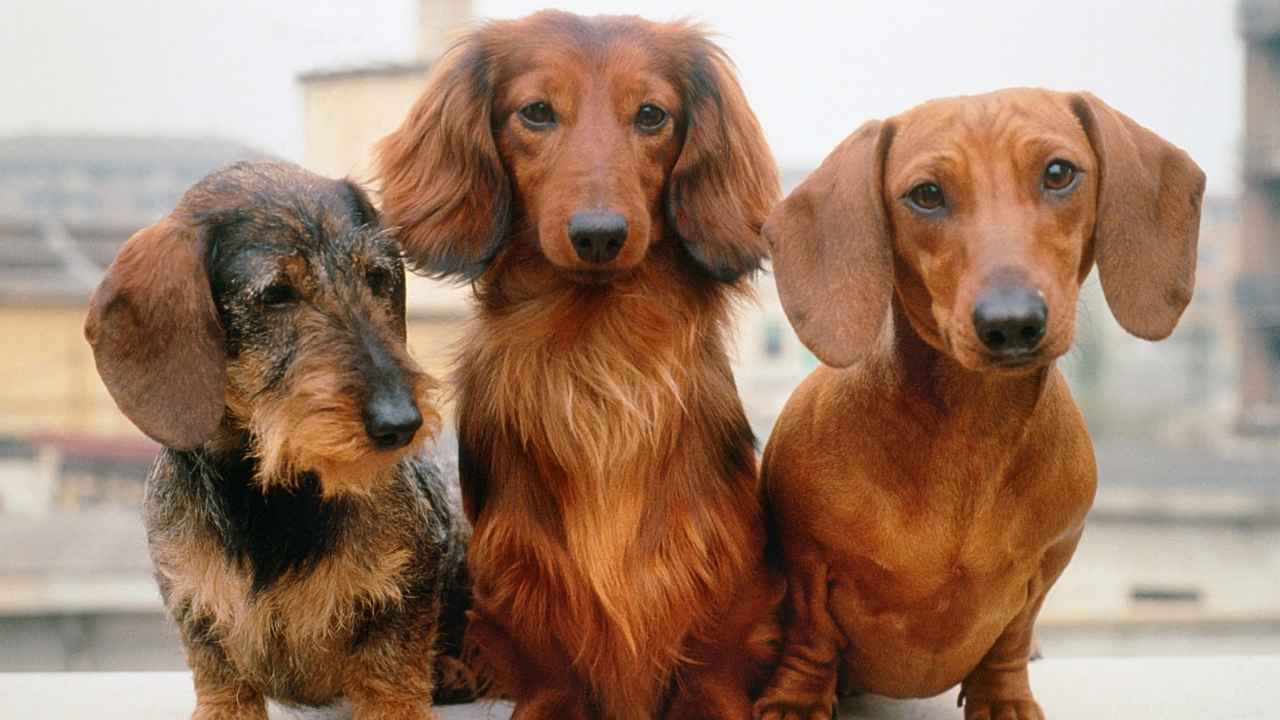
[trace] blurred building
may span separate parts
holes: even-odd
[[[67,224],[131,223],[156,218],[170,211],[183,191],[214,168],[234,160],[261,158],[266,156],[241,145],[214,138],[57,135],[30,135],[0,139],[0,217],[43,220],[52,218]]]
[[[422,91],[428,70],[473,19],[470,0],[418,0],[418,45],[416,56],[370,65],[312,70],[301,75],[306,138],[304,164],[316,172],[334,177],[348,176],[363,181],[369,180],[373,163],[373,144],[398,126]]]
[[[735,318],[733,341],[733,369],[747,415],[762,445],[791,393],[799,382],[818,366],[818,360],[801,342],[788,321],[779,297],[771,265],[766,265],[765,271],[758,274],[754,284],[754,299],[739,308]],[[813,168],[782,169],[780,176],[784,197],[803,181]]]
[[[88,297],[119,248],[134,232],[168,213],[188,187],[215,168],[233,161],[265,157],[251,148],[211,138],[158,138],[48,135],[0,139],[0,323],[9,352],[0,355],[0,511],[0,513],[37,519],[52,512],[104,507],[127,508],[139,505],[143,479],[157,448],[121,415],[99,378],[82,330]]]
[[[1244,229],[1244,262],[1249,271],[1240,278],[1236,295],[1245,321],[1240,386],[1240,429],[1246,432],[1280,434],[1280,0],[1244,0],[1240,6],[1240,30],[1245,42]]]
[[[125,668],[156,669],[181,667],[180,645],[164,622],[146,554],[143,530],[138,516],[145,475],[158,449],[120,414],[98,377],[82,329],[89,295],[125,239],[170,211],[188,187],[217,167],[235,161],[265,157],[250,148],[212,138],[166,138],[48,135],[0,139],[0,324],[7,349],[0,356],[0,542],[0,655],[0,671]]]
[[[415,57],[390,60],[373,65],[320,69],[304,73],[299,78],[304,95],[305,151],[304,162],[310,170],[329,176],[348,176],[360,180],[370,179],[374,143],[397,127],[423,89],[427,71],[472,20],[473,9],[471,0],[417,0],[419,31]]]
[[[82,328],[88,297],[119,247],[132,233],[169,212],[186,189],[214,168],[238,160],[265,157],[250,148],[211,138],[150,138],[107,136],[26,136],[0,140],[0,320],[10,352],[0,354],[0,415],[0,436],[26,435],[55,429],[58,433],[137,434],[118,412],[98,379]]]
[[[1133,337],[1116,322],[1104,298],[1096,269],[1082,288],[1077,313],[1075,346],[1060,363],[1095,435],[1116,433],[1183,444],[1209,445],[1231,425],[1238,408],[1238,397],[1242,315],[1233,293],[1243,263],[1242,220],[1239,197],[1212,195],[1203,199],[1194,296],[1172,336],[1156,344]]]

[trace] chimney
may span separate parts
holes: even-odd
[[[473,19],[473,3],[469,0],[418,0],[419,24],[418,57],[430,61],[436,59],[459,37]]]

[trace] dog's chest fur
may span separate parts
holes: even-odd
[[[369,511],[364,500],[320,501],[317,488],[278,489],[264,494],[246,477],[214,477],[190,464],[191,455],[165,451],[149,479],[146,506],[149,546],[166,607],[188,637],[215,645],[237,672],[271,697],[307,704],[326,704],[342,694],[342,668],[365,625],[378,613],[398,611],[415,580],[416,565],[427,560],[415,556],[415,548],[393,530],[394,521],[381,528],[361,522]],[[222,471],[234,476],[235,467],[221,467]]]
[[[787,438],[798,444],[783,453],[791,462],[777,469],[796,482],[783,482],[788,516],[804,526],[824,549],[831,565],[830,609],[850,641],[849,667],[860,678],[858,684],[879,692],[907,691],[895,684],[906,678],[940,692],[967,674],[1010,622],[1026,605],[1028,588],[1039,574],[1046,551],[1080,528],[1093,496],[1093,468],[1072,463],[1089,441],[1061,374],[1050,368],[1043,390],[1014,388],[961,405],[946,405],[946,397],[920,398],[918,382],[900,392],[883,376],[854,369],[841,379],[828,370],[828,382],[843,382],[844,392],[822,391],[843,399],[818,412],[831,414],[814,423],[843,439],[840,468],[816,469],[803,447],[831,447],[833,438]],[[825,520],[811,525],[804,515]]]
[[[539,618],[539,624],[518,631],[550,635],[596,687],[606,705],[651,707],[678,661],[685,637],[734,591],[723,579],[739,577],[758,529],[749,526],[759,513],[741,505],[755,502],[754,450],[723,352],[719,317],[638,294],[588,308],[575,304],[585,298],[565,298],[538,311],[563,317],[537,325],[556,329],[550,335],[533,335],[520,313],[483,317],[461,373],[460,442],[480,466],[486,488],[471,551],[479,604],[516,607],[510,618]],[[563,618],[563,624],[547,628],[542,618]],[[512,558],[528,558],[526,567],[511,567]],[[688,316],[704,320],[689,327]]]

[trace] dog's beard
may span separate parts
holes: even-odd
[[[424,421],[409,443],[393,450],[377,449],[364,429],[360,404],[354,400],[355,394],[332,369],[317,368],[291,378],[289,385],[293,390],[273,399],[259,398],[243,416],[250,434],[251,454],[259,461],[255,479],[262,487],[294,487],[305,473],[315,474],[323,495],[329,497],[343,495],[367,495],[391,479],[400,460],[421,450],[424,443],[438,431],[441,421],[433,400],[435,383],[420,371],[407,378]]]

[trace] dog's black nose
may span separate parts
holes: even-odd
[[[620,214],[606,211],[586,211],[574,213],[569,219],[568,232],[572,244],[577,254],[582,260],[595,264],[603,264],[611,261],[616,257],[626,241],[628,226],[626,218]]]
[[[379,392],[374,394],[365,405],[363,412],[363,420],[366,433],[375,446],[382,450],[391,450],[400,448],[410,443],[423,421],[419,410],[408,392],[402,390],[398,392]]]
[[[1029,352],[1036,348],[1045,335],[1047,323],[1048,309],[1042,294],[1038,291],[1022,285],[997,286],[985,292],[975,305],[972,317],[975,330],[982,343],[994,354],[1001,357],[1010,357]]]

